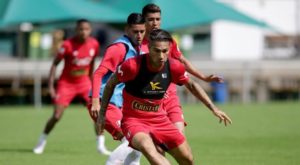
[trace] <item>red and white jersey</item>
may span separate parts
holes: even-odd
[[[73,82],[80,81],[84,81],[88,79],[89,79],[89,72],[91,67],[91,63],[97,55],[99,51],[99,44],[96,39],[90,37],[83,43],[77,41],[76,38],[71,38],[65,41],[60,49],[58,54],[58,58],[63,59],[64,59],[64,66],[63,71],[60,77],[60,80],[72,81]]]

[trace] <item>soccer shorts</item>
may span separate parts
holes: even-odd
[[[142,132],[143,132],[150,135],[156,145],[159,145],[162,149],[166,150],[166,151],[177,147],[185,141],[185,138],[181,132],[175,127],[173,123],[170,122],[167,117],[164,119],[158,121],[160,122],[153,122],[153,120],[149,119],[148,120],[137,118],[131,118],[123,119],[122,124],[122,130],[131,147],[133,147],[131,143],[132,139],[137,133]]]
[[[117,135],[121,132],[122,134],[121,125],[121,120],[123,115],[122,114],[122,110],[118,107],[112,104],[109,104],[107,108],[106,114],[105,129],[105,130],[111,134],[114,140],[122,140],[117,138],[119,137]],[[90,116],[93,120],[95,123],[97,120],[97,118],[93,117],[91,114],[91,105],[92,107],[91,100],[88,106],[88,107],[88,108]]]
[[[57,98],[53,99],[54,104],[59,105],[68,106],[75,97],[77,96],[84,100],[86,105],[89,101],[89,97],[88,95],[89,91],[91,88],[91,82],[89,81],[83,81],[74,83],[66,81],[58,81],[57,87],[56,90],[56,97]]]
[[[169,92],[165,97],[163,103],[163,108],[167,113],[168,118],[169,118],[172,123],[181,122],[185,122],[184,120],[182,108],[180,104],[180,102],[179,98],[176,93],[177,92]]]

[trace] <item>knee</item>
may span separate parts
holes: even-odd
[[[180,160],[182,160],[178,163],[180,164],[184,164],[193,165],[194,163],[193,155],[191,154],[186,154],[188,155],[184,155],[183,158],[182,156]]]
[[[53,115],[51,119],[53,122],[57,122],[60,121],[61,117],[62,119],[62,114],[61,113],[57,114],[57,113]]]
[[[151,151],[151,147],[148,147],[150,146],[145,143],[141,143],[139,147],[139,150],[142,152],[147,152]]]
[[[143,141],[145,142],[141,142],[138,148],[139,148],[139,149],[142,153],[146,153],[150,155],[157,153],[159,151],[157,151],[155,146],[151,145],[151,143],[147,143],[147,141]]]

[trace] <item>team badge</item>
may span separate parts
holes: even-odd
[[[186,71],[184,74],[184,77],[188,77],[188,73]]]
[[[89,55],[92,56],[96,55],[95,54],[95,50],[94,49],[90,49],[89,51]]]
[[[74,51],[73,52],[73,56],[77,56],[78,55],[78,51],[76,50]]]

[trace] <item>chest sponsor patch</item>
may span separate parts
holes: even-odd
[[[159,108],[159,105],[152,104],[142,103],[135,100],[132,102],[132,109],[137,110],[149,112],[157,112]]]

